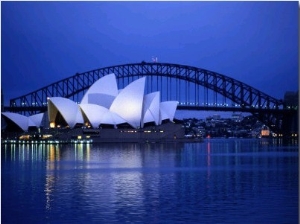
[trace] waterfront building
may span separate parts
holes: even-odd
[[[29,117],[15,113],[3,112],[2,116],[5,120],[8,126],[26,131],[32,127],[38,128],[42,127],[47,128],[68,128],[72,129],[76,127],[87,127],[98,128],[102,125],[108,125],[118,129],[118,125],[125,125],[134,129],[143,128],[146,124],[150,123],[156,126],[161,125],[164,120],[173,121],[178,103],[177,101],[172,101],[160,102],[160,92],[154,92],[145,95],[145,88],[146,78],[143,77],[132,82],[123,89],[118,89],[116,78],[114,74],[109,74],[96,81],[87,91],[79,104],[69,99],[61,97],[47,97],[47,112],[29,116]],[[46,120],[48,122],[42,122]]]

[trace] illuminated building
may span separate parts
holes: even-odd
[[[178,102],[172,101],[160,102],[160,92],[155,92],[144,95],[145,89],[146,78],[143,77],[134,81],[121,90],[118,89],[115,74],[109,74],[96,81],[87,91],[79,104],[69,99],[61,97],[48,97],[47,112],[28,117],[14,113],[3,112],[2,115],[24,131],[27,131],[29,127],[33,126],[38,128],[42,126],[42,121],[45,115],[49,121],[47,125],[51,128],[64,127],[72,128],[82,126],[97,128],[102,125],[110,125],[116,127],[122,124],[128,125],[134,129],[143,128],[146,123],[152,123],[156,125],[161,125],[164,120],[173,121]]]

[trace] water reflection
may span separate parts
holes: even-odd
[[[46,145],[35,144],[29,145],[2,145],[2,191],[7,193],[2,198],[3,220],[9,222],[20,221],[15,214],[19,214],[23,222],[32,222],[36,219],[45,222],[58,223],[62,221],[69,222],[140,222],[144,223],[179,222],[213,223],[217,222],[228,223],[244,221],[244,217],[248,217],[250,223],[264,222],[269,223],[283,222],[292,223],[297,220],[298,204],[298,151],[297,146],[290,145],[286,146],[268,141],[248,140],[216,140],[210,139],[203,143],[175,144],[110,144]],[[20,205],[15,206],[16,202]]]
[[[46,200],[46,206],[45,204],[46,210],[50,210],[51,208],[51,203],[53,191],[55,179],[54,175],[46,175],[45,191],[44,189]]]
[[[208,142],[207,143],[207,183],[209,183],[209,181],[211,173],[211,168],[210,170],[211,162],[211,145],[210,141]],[[208,185],[205,187],[209,188],[209,185]]]

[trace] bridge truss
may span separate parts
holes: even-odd
[[[117,76],[119,89],[123,88],[131,82],[141,77],[147,76],[146,87],[146,93],[157,91],[161,91],[161,100],[175,100],[179,101],[178,109],[201,110],[236,111],[247,112],[251,112],[272,129],[278,131],[285,127],[282,123],[284,119],[290,111],[286,110],[282,101],[268,95],[240,81],[218,73],[200,68],[184,65],[165,63],[150,63],[143,62],[137,63],[111,66],[76,74],[72,76],[56,82],[22,96],[10,100],[10,104],[9,111],[30,115],[41,112],[46,110],[48,97],[62,97],[71,99],[79,103],[84,94],[91,85],[100,78],[108,74],[113,73]]]

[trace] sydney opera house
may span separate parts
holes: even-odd
[[[8,127],[12,126],[25,132],[32,128],[43,129],[66,129],[73,130],[79,127],[87,133],[91,130],[100,130],[94,133],[101,133],[102,139],[105,134],[102,130],[107,128],[106,135],[113,135],[117,138],[116,133],[123,133],[119,138],[127,138],[124,133],[138,133],[141,139],[141,130],[146,133],[152,132],[161,133],[160,137],[167,137],[166,132],[170,136],[182,135],[183,131],[167,125],[172,125],[178,102],[176,101],[170,101],[160,102],[160,92],[153,92],[145,95],[145,87],[146,77],[140,78],[132,82],[123,89],[118,89],[116,78],[114,74],[109,74],[96,81],[87,91],[79,104],[69,99],[61,97],[48,97],[47,108],[46,112],[27,117],[19,114],[7,112],[3,112],[2,115],[6,122]],[[167,129],[163,131],[163,127]],[[113,128],[116,131],[112,132]]]

